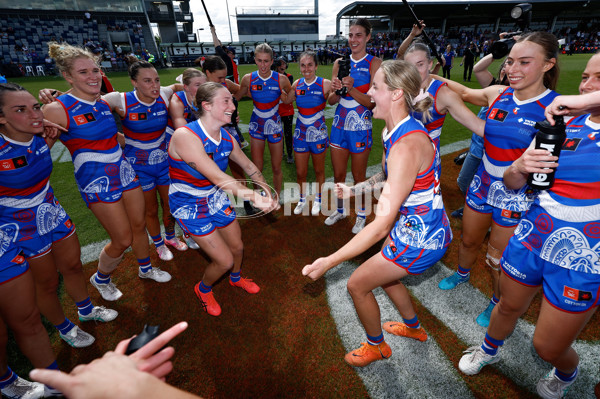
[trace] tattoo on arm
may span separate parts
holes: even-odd
[[[350,189],[354,195],[373,192],[372,191],[376,188],[382,185],[382,183],[386,181],[385,173],[382,171],[370,177],[368,180],[357,184]]]

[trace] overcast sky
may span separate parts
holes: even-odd
[[[335,34],[335,22],[337,13],[346,5],[352,3],[352,0],[321,0],[318,5],[319,9],[319,31],[320,39],[325,39],[325,35],[331,35]],[[233,41],[238,41],[236,14],[236,7],[242,8],[249,5],[256,7],[286,7],[293,8],[298,7],[299,2],[290,0],[261,0],[253,4],[247,0],[227,0],[228,2]],[[226,42],[230,41],[230,33],[227,15],[227,10],[225,1],[204,0],[212,21],[216,28],[217,35],[221,41]],[[190,2],[190,6],[194,16],[194,28],[196,34],[198,28],[205,28],[200,33],[200,41],[212,41],[208,25],[208,21],[200,0],[195,0]],[[302,7],[314,8],[314,0],[306,0],[306,2],[301,2]]]

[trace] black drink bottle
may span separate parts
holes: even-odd
[[[548,150],[554,156],[559,156],[561,151],[562,146],[566,138],[566,127],[564,121],[563,116],[554,116],[555,125],[553,126],[546,120],[537,122],[535,126],[538,130],[535,137],[535,148]],[[545,190],[552,187],[554,181],[555,169],[549,167],[547,173],[530,173],[527,183],[531,188],[539,190]]]

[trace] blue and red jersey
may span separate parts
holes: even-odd
[[[132,165],[155,165],[166,161],[167,157],[166,150],[167,144],[165,131],[167,126],[168,116],[168,108],[164,99],[160,96],[151,104],[146,104],[140,101],[135,91],[124,93],[125,110],[125,114],[121,119],[126,144],[123,151],[125,156]]]
[[[439,152],[439,145],[442,128],[445,120],[446,114],[441,114],[437,108],[437,96],[441,87],[446,86],[447,84],[436,79],[432,79],[427,89],[429,96],[433,99],[433,103],[430,109],[431,118],[427,121],[423,121],[422,118],[422,113],[414,112],[411,115],[418,120],[422,121]]]
[[[187,124],[196,120],[196,116],[194,111],[198,109],[188,102],[186,94],[184,91],[180,91],[173,94],[179,98],[184,107],[184,112],[183,116]],[[167,133],[167,144],[169,143],[171,135],[174,133],[175,127],[173,121],[169,115],[168,122],[166,131]]]
[[[332,128],[348,131],[372,130],[372,113],[370,109],[359,104],[351,95],[347,94],[341,97],[335,113]],[[368,54],[356,62],[350,55],[351,68],[350,69],[350,75],[354,80],[354,87],[365,95],[370,88],[372,60],[376,57]]]
[[[295,92],[296,104],[298,111],[298,115],[296,123],[296,137],[307,142],[315,142],[327,137],[327,127],[325,123],[324,111],[327,100],[325,96],[322,77],[318,77],[308,85],[303,77],[298,81]]]
[[[503,184],[503,176],[506,169],[526,151],[535,136],[535,123],[545,119],[544,114],[545,108],[559,94],[548,89],[537,97],[525,101],[521,101],[514,97],[512,88],[507,88],[494,102],[489,108],[485,125],[484,146],[485,151],[481,164],[472,184],[478,187],[480,195],[487,194],[487,204],[508,211],[523,212],[528,210],[534,197],[532,190],[526,185],[519,190],[510,190]]]
[[[220,188],[216,186],[202,174],[180,159],[169,156],[169,171],[171,182],[169,193],[169,202],[173,216],[178,219],[193,219],[203,217],[207,214],[211,214],[214,197],[220,198],[227,195]],[[227,169],[230,155],[233,148],[233,138],[225,129],[221,128],[220,133],[220,139],[216,140],[206,133],[199,119],[184,127],[197,136],[202,142],[207,155],[212,159],[224,173]]]
[[[269,118],[277,113],[278,113],[279,104],[282,91],[279,82],[279,73],[271,71],[271,75],[267,78],[262,78],[257,71],[251,73],[249,92],[254,104],[253,117],[255,115],[261,118]]]
[[[540,192],[527,213],[515,231],[515,238],[530,250],[545,260],[564,268],[586,273],[600,274],[600,162],[600,124],[592,122],[588,114],[570,120],[567,124],[567,137],[563,145],[556,170],[554,183],[551,188]]]
[[[108,104],[103,100],[89,102],[75,97],[69,94],[58,96],[57,101],[63,106],[68,118],[66,132],[61,133],[60,139],[70,152],[73,160],[75,177],[79,190],[83,193],[95,193],[112,191],[128,185],[135,180],[136,174],[124,157],[117,140],[117,127]]]
[[[452,240],[452,234],[442,199],[440,184],[441,161],[436,146],[432,143],[434,155],[428,168],[417,176],[411,192],[400,208],[400,217],[390,234],[393,240],[397,240],[411,247],[436,250],[446,248]],[[422,123],[413,118],[408,116],[397,124],[391,132],[385,132],[383,138],[385,157],[384,170],[387,177],[387,160],[392,147],[403,138],[411,134],[428,134]]]
[[[52,170],[52,161],[49,149],[44,139],[39,136],[33,136],[29,142],[25,143],[17,142],[0,135],[0,224],[3,230],[15,232],[14,241],[30,240],[53,231],[58,225],[59,221],[65,219],[66,213],[56,200],[49,179]],[[5,226],[11,226],[8,230]]]

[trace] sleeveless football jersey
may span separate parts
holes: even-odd
[[[326,105],[326,99],[323,86],[323,77],[316,77],[315,81],[308,85],[303,77],[298,82],[295,92],[298,115],[296,123],[295,137],[308,142],[316,142],[327,137],[327,128],[323,111]]]
[[[340,100],[336,110],[332,127],[347,131],[355,131],[368,130],[372,129],[372,112],[368,108],[361,105],[349,95],[344,95]],[[368,54],[356,62],[350,55],[351,68],[350,75],[354,80],[354,88],[358,89],[361,93],[367,93],[370,87],[371,75],[371,64],[374,57]]]
[[[433,103],[430,109],[431,118],[427,121],[422,121],[422,113],[416,112],[411,113],[412,116],[423,123],[439,152],[439,145],[440,137],[446,114],[439,113],[437,109],[437,96],[441,87],[447,84],[433,78],[427,89],[427,91],[433,100]]]

